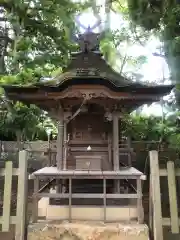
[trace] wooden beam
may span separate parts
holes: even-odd
[[[161,176],[168,176],[168,174],[167,169],[159,169],[160,175]],[[180,177],[180,168],[176,168],[178,169],[175,169],[175,175],[176,177]]]
[[[51,174],[44,173],[42,174],[34,176],[33,174],[32,174],[29,179],[36,179],[37,176],[40,179],[54,178],[57,179],[68,179],[70,177],[73,179],[102,179],[104,178],[113,180],[111,179],[135,179],[139,178],[139,175],[125,175],[127,174],[121,175],[105,175],[101,174],[93,175],[88,175],[81,173],[84,175],[75,175],[71,174],[63,175],[58,175],[60,174],[57,175],[53,173]]]
[[[163,227],[164,226],[171,226],[171,218],[162,218]],[[178,221],[179,227],[180,225],[180,219],[179,217]]]
[[[17,216],[10,216],[9,223],[13,225],[16,225],[17,221]],[[3,224],[4,220],[2,215],[1,217],[0,215],[0,224],[4,225]]]
[[[119,199],[126,199],[124,198],[132,199],[136,199],[140,196],[137,194],[106,194],[106,198]],[[46,197],[53,198],[69,198],[69,194],[67,193],[57,193],[59,194],[53,193],[39,193],[37,194],[38,198]],[[103,199],[104,198],[104,194],[88,194],[84,193],[82,194],[72,194],[72,198],[84,198],[82,199],[91,198],[99,198]]]
[[[12,175],[14,176],[18,176],[19,174],[19,168],[13,168],[12,171]],[[4,168],[0,170],[0,176],[5,176],[6,174],[6,167],[4,170]]]

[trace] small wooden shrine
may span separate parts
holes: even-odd
[[[35,185],[34,204],[35,208],[34,215],[34,220],[37,221],[37,204],[38,198],[44,197],[59,200],[58,206],[50,214],[50,210],[46,210],[47,218],[54,217],[72,220],[76,219],[114,221],[137,218],[139,222],[143,222],[141,178],[142,173],[131,166],[131,162],[133,154],[132,146],[124,147],[120,146],[120,137],[121,135],[120,122],[124,114],[130,112],[143,104],[159,101],[162,96],[167,94],[172,90],[173,86],[149,86],[133,82],[123,77],[114,71],[104,59],[99,50],[99,43],[100,35],[88,31],[79,36],[80,47],[81,51],[72,54],[70,63],[63,73],[48,81],[28,86],[3,86],[8,98],[15,101],[21,101],[26,104],[34,104],[46,111],[57,121],[58,125],[56,166],[49,166],[41,169],[33,173],[35,180]],[[56,193],[38,193],[38,181],[43,178],[56,178],[58,187]],[[132,216],[128,218],[130,208],[132,212]],[[50,205],[58,203],[50,200]],[[134,185],[131,182],[133,178],[136,181]],[[134,205],[132,201],[133,197],[136,201]],[[89,198],[89,202],[84,200]],[[69,207],[65,208],[67,203]]]

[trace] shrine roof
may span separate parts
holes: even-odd
[[[134,83],[130,85],[123,86],[119,85],[121,86],[116,85],[110,81],[105,82],[104,79],[87,77],[85,78],[69,79],[69,81],[63,81],[61,84],[57,85],[40,85],[40,84],[28,86],[7,85],[3,85],[1,86],[5,91],[8,96],[22,93],[25,94],[35,94],[39,92],[40,89],[41,91],[42,92],[47,93],[47,92],[51,93],[55,93],[59,92],[60,93],[67,89],[69,87],[73,85],[94,85],[94,87],[98,85],[107,87],[111,90],[115,92],[122,92],[137,94],[141,94],[145,95],[146,94],[163,96],[168,94],[175,86],[173,85],[154,85],[150,86]]]
[[[168,94],[175,85],[147,85],[133,81],[124,77],[112,69],[112,68],[105,60],[99,50],[99,43],[98,34],[88,32],[81,36],[81,46],[80,44],[81,51],[71,55],[71,60],[68,66],[64,69],[62,73],[47,81],[43,81],[29,86],[24,86],[2,85],[9,99],[21,101],[28,104],[35,104],[47,110],[53,107],[56,103],[58,99],[75,98],[96,98],[111,99],[113,102],[130,100],[131,103],[127,102],[127,105],[141,105],[145,103],[151,103],[155,101],[159,101],[160,97]]]
[[[40,91],[49,92],[61,92],[74,85],[90,85],[94,87],[98,85],[106,87],[114,92],[125,92],[142,94],[163,95],[161,96],[168,94],[172,89],[175,85],[148,85],[132,81],[122,76],[118,73],[113,70],[106,61],[102,58],[100,54],[92,52],[86,53],[81,52],[74,55],[68,67],[64,71],[64,72],[49,80],[41,82],[31,85],[24,86],[12,85],[4,85],[2,86],[7,94],[7,95],[15,93],[20,94],[18,93],[30,94],[34,93],[35,94]]]

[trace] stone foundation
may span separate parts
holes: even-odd
[[[62,223],[60,224],[50,224],[46,225],[43,229],[37,229],[32,232],[29,232],[28,240],[149,240],[148,226],[144,225],[136,224],[126,225],[118,224],[84,223]]]
[[[41,198],[38,203],[38,216],[46,219],[47,220],[62,220],[69,219],[69,206],[67,206],[49,205],[49,198]],[[116,206],[107,206],[106,209],[106,222],[130,222],[138,219],[137,207],[135,206],[131,206],[127,205],[125,206],[118,207]],[[79,221],[102,221],[104,217],[104,208],[101,206],[72,206],[71,211],[71,219]]]

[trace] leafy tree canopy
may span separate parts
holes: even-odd
[[[77,48],[71,40],[71,35],[76,27],[74,23],[74,16],[78,13],[90,6],[95,16],[99,19],[100,17],[98,8],[94,0],[84,5],[67,0],[33,0],[29,1],[15,0],[0,0],[0,84],[12,84],[25,85],[37,82],[44,76],[51,76],[61,71],[63,67],[67,65],[69,58],[69,52]],[[179,75],[178,60],[180,53],[179,26],[179,5],[168,1],[137,0],[117,1],[106,1],[106,9],[105,24],[106,36],[101,45],[102,50],[108,58],[106,59],[121,73],[126,74],[137,79],[138,74],[134,74],[147,60],[145,56],[140,56],[136,58],[128,54],[127,45],[136,43],[142,44],[148,40],[150,31],[159,35],[164,43],[164,55],[167,59],[172,73],[172,78],[177,80]],[[33,105],[27,107],[20,103],[13,103],[4,98],[2,90],[1,92],[0,111],[1,116],[0,123],[0,134],[1,140],[34,140],[39,139],[43,140],[47,139],[47,129],[51,129],[52,133],[56,135],[57,130],[54,123],[48,119],[46,114]],[[134,116],[129,116],[122,121],[123,136],[130,136],[135,140],[142,140],[165,141],[178,149],[180,136],[178,122],[174,122],[169,117],[163,121],[159,118],[154,117]],[[121,13],[126,24],[120,30],[111,32],[108,30],[110,25],[109,14],[110,10]],[[117,68],[115,60],[119,59],[121,67]]]
[[[179,83],[180,71],[178,66],[180,57],[180,29],[179,25],[180,19],[180,6],[177,1],[173,1],[169,0],[165,1],[161,0],[160,1],[144,0],[138,1],[140,0],[127,0],[128,4],[129,15],[131,18],[134,25],[142,26],[145,30],[152,31],[156,31],[163,43],[163,48],[164,54],[158,54],[165,57],[170,68],[172,80]]]

